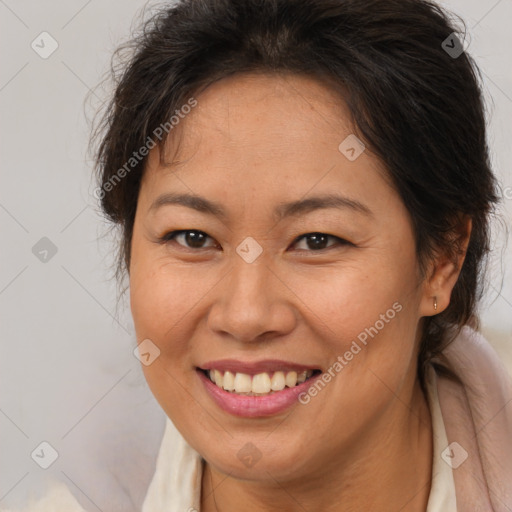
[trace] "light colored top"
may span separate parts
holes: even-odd
[[[168,419],[164,436],[157,461],[156,471],[145,499],[142,512],[153,512],[164,510],[171,512],[191,512],[200,511],[201,480],[203,465],[201,456],[187,444],[169,419]],[[448,445],[447,437],[439,403],[436,384],[436,374],[434,368],[429,365],[426,377],[427,400],[430,408],[433,426],[433,462],[431,490],[426,512],[456,512],[456,505],[455,488],[452,469],[443,459],[441,455]]]
[[[199,454],[188,445],[169,419],[167,419],[164,435],[159,450],[155,472],[145,497],[142,512],[199,512],[201,499],[201,482],[203,470],[203,460]],[[426,376],[427,397],[433,424],[433,454],[432,483],[426,512],[456,512],[455,488],[452,468],[443,459],[441,455],[448,445],[446,432],[438,398],[435,369],[429,367]],[[44,498],[24,510],[27,512],[84,512],[69,490],[62,482],[53,486]],[[5,509],[0,509],[4,512],[10,512]]]
[[[426,512],[511,512],[512,505],[512,378],[498,355],[484,337],[466,325],[451,342],[433,359],[426,372],[426,393],[432,418],[433,446],[432,484]],[[140,489],[144,500],[142,507],[143,512],[199,512],[203,460],[190,446],[167,419],[162,442],[158,449],[157,464],[148,489],[145,485]],[[37,512],[84,512],[65,485],[61,482],[37,503],[31,503],[24,511]],[[117,504],[116,495],[122,501],[122,492],[138,482],[126,483],[126,468],[120,466],[116,474],[116,487],[107,488],[110,484],[103,485],[102,492],[107,492],[113,505],[103,510],[125,512]]]
[[[440,407],[437,389],[437,377],[435,371],[432,366],[429,366],[426,378],[427,400],[429,404],[432,420],[433,442],[433,464],[431,489],[426,512],[457,512],[455,486],[452,467],[442,458],[442,453],[447,449],[448,443],[446,431]]]

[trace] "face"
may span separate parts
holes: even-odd
[[[244,479],[266,479],[269,473],[278,480],[304,479],[313,472],[323,473],[398,420],[404,408],[397,396],[409,401],[415,385],[418,330],[423,296],[410,217],[380,162],[367,149],[360,154],[346,107],[336,93],[312,79],[296,76],[253,75],[239,75],[215,83],[196,96],[197,104],[172,131],[165,154],[151,150],[138,198],[132,243],[130,274],[131,305],[138,342],[149,339],[161,353],[143,372],[154,395],[188,442],[217,470]]]

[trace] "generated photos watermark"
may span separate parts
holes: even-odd
[[[325,388],[327,384],[341,372],[368,343],[370,337],[372,340],[381,330],[395,318],[398,313],[402,311],[403,307],[399,302],[395,302],[385,313],[380,315],[379,319],[371,326],[366,328],[358,334],[357,339],[352,341],[349,349],[345,351],[343,355],[339,355],[334,363],[318,378],[314,382],[307,391],[302,392],[298,396],[298,401],[304,405],[308,404],[311,400],[314,397]]]
[[[180,120],[184,119],[198,103],[196,99],[192,97],[179,109],[175,110],[175,115],[171,116],[167,122],[161,124],[152,132],[152,136],[148,136],[145,142],[138,150],[133,152],[131,157],[125,162],[123,166],[104,183],[99,187],[94,190],[93,194],[96,199],[103,199],[107,193],[113,190],[118,183],[127,175],[148,155],[150,150],[157,146],[156,138],[161,142],[165,134],[168,135],[172,129],[180,123]]]

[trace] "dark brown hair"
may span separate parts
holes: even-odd
[[[97,167],[101,188],[97,189],[103,210],[110,220],[122,227],[119,269],[129,270],[131,239],[140,184],[146,158],[128,161],[150,140],[161,146],[167,137],[155,139],[155,131],[166,124],[202,88],[224,77],[243,72],[295,73],[308,75],[336,87],[349,108],[357,131],[369,150],[381,159],[410,214],[415,230],[418,259],[423,270],[435,251],[440,250],[455,256],[460,249],[456,235],[461,216],[470,216],[473,226],[464,264],[447,309],[438,315],[425,319],[419,369],[462,327],[474,319],[477,300],[481,297],[483,261],[489,249],[489,218],[497,198],[497,187],[489,162],[483,101],[478,70],[470,56],[461,49],[465,34],[457,29],[447,13],[434,3],[422,0],[183,0],[161,10],[148,21],[128,46],[132,52],[116,74],[116,89],[98,127]]]

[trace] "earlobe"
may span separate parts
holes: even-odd
[[[429,276],[425,282],[425,291],[421,306],[421,316],[433,316],[440,313],[446,309],[450,302],[451,294],[459,276],[465,259],[467,248],[469,243],[472,226],[471,218],[465,217],[460,219],[459,228],[454,234],[454,238],[450,247],[440,253],[434,258]]]
[[[427,284],[421,306],[421,316],[434,316],[444,311],[449,305],[452,290],[457,280],[459,272],[452,263],[448,269],[448,265],[436,272],[436,276],[431,280]]]
[[[459,276],[459,272],[453,263],[447,263],[440,268],[437,268],[435,274],[427,284],[422,302],[422,316],[433,316],[438,314],[445,310],[449,304],[452,290]]]

